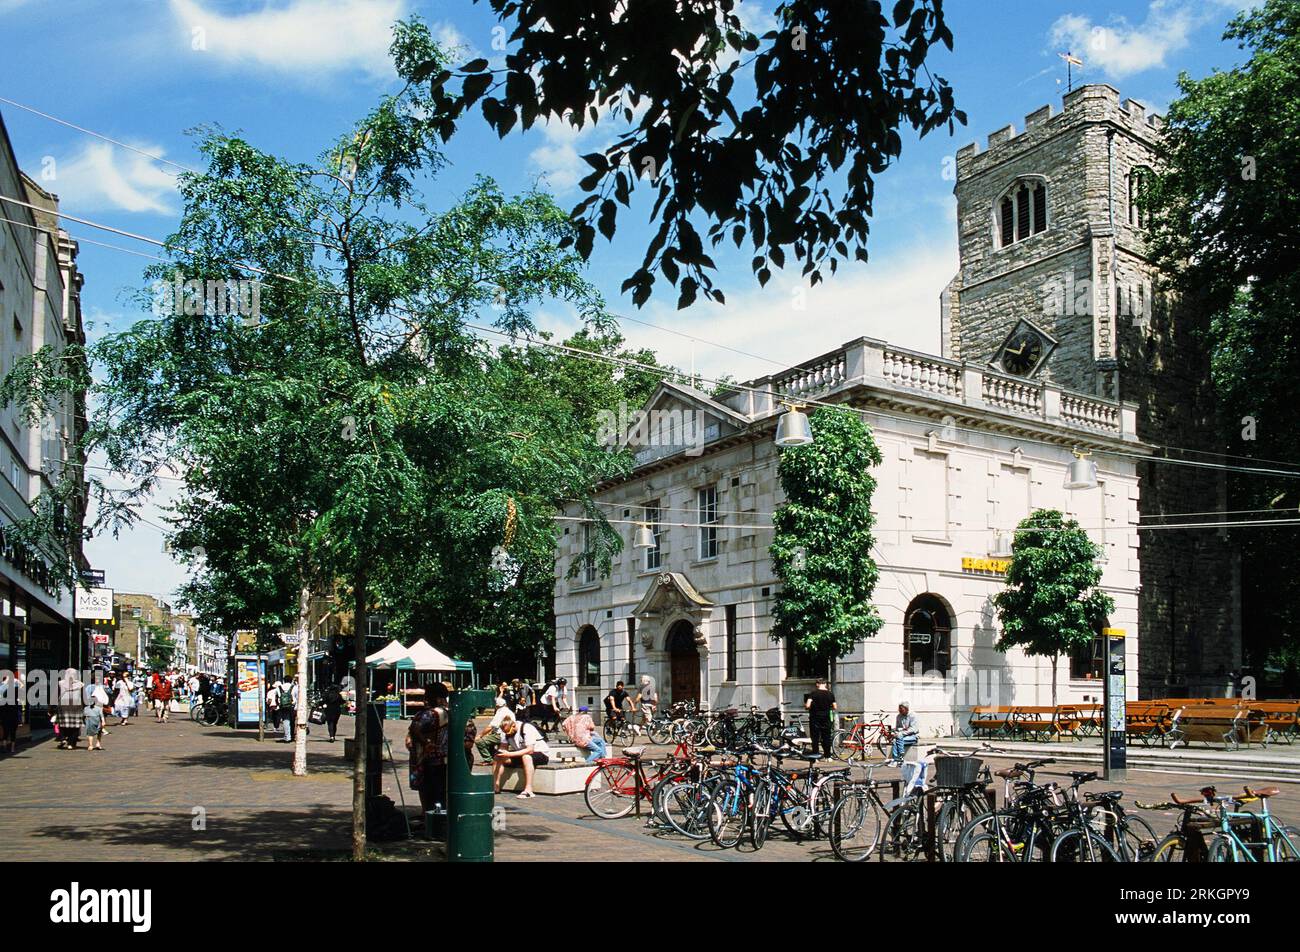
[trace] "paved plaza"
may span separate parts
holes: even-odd
[[[164,726],[142,717],[110,732],[102,752],[60,750],[47,734],[0,761],[0,861],[331,860],[349,856],[351,773],[341,742],[330,744],[319,726],[309,735],[309,777],[291,776],[292,746],[223,728],[203,728],[181,714]],[[643,817],[612,821],[593,818],[579,795],[521,800],[503,793],[504,828],[496,834],[497,861],[633,860],[644,861],[835,861],[825,842],[795,843],[777,832],[762,851],[717,849],[710,842],[694,843],[648,830]],[[1165,800],[1172,789],[1190,795],[1205,781],[1201,776],[1132,770],[1122,788],[1139,800]],[[374,845],[378,859],[441,859],[441,845],[419,841]],[[1280,815],[1300,819],[1300,785],[1286,784],[1273,806]],[[404,721],[390,721],[385,724],[400,776],[405,778]],[[384,793],[416,815],[414,792],[397,788],[393,768],[385,765]],[[1173,815],[1145,814],[1160,833],[1172,825]],[[1223,792],[1239,790],[1243,781],[1219,777],[1213,780]],[[1039,778],[1080,768],[1065,764],[1043,770]],[[340,723],[340,736],[352,734],[351,718]]]

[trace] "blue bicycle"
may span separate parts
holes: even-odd
[[[1300,830],[1284,825],[1270,814],[1268,799],[1281,793],[1278,787],[1268,787],[1256,789],[1245,786],[1245,797],[1216,796],[1213,801],[1218,803],[1219,830],[1208,846],[1208,862],[1300,862]],[[1260,812],[1231,809],[1252,802],[1260,802]],[[1250,831],[1249,839],[1242,836],[1242,830]],[[1245,821],[1234,824],[1232,820]]]

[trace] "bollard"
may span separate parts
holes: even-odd
[[[446,824],[446,859],[452,862],[493,862],[493,837],[492,816],[494,800],[491,776],[473,774],[458,742],[453,742],[449,758],[448,805]],[[450,699],[451,734],[454,741],[458,740],[466,722],[477,709],[492,706],[493,692],[485,690],[468,690],[453,693]]]

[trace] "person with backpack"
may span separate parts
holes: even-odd
[[[500,794],[505,771],[512,768],[521,768],[524,773],[524,787],[518,799],[534,798],[533,783],[535,767],[543,766],[549,762],[549,748],[544,738],[535,725],[525,721],[517,721],[511,718],[503,718],[501,729],[505,741],[496,754],[493,773],[494,792]]]
[[[404,744],[410,753],[409,784],[419,794],[422,815],[447,803],[447,764],[449,733],[449,712],[447,708],[448,690],[442,682],[434,682],[425,688],[425,709],[414,715]]]
[[[283,734],[282,743],[293,743],[296,728],[295,715],[298,700],[297,679],[290,681],[282,680],[278,682],[277,708],[279,712]]]

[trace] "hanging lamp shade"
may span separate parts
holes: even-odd
[[[1012,547],[1008,533],[1001,530],[996,530],[994,536],[994,540],[990,555],[996,558],[1008,559],[1013,556]]]
[[[796,407],[790,406],[784,414],[779,419],[774,441],[777,446],[782,447],[802,446],[812,444],[813,436],[810,422],[806,414]]]
[[[1064,484],[1064,488],[1071,490],[1089,490],[1098,488],[1096,463],[1087,458],[1086,454],[1075,451],[1076,458],[1070,464]]]
[[[653,530],[647,524],[639,523],[636,532],[634,546],[639,549],[655,549],[656,543]]]

